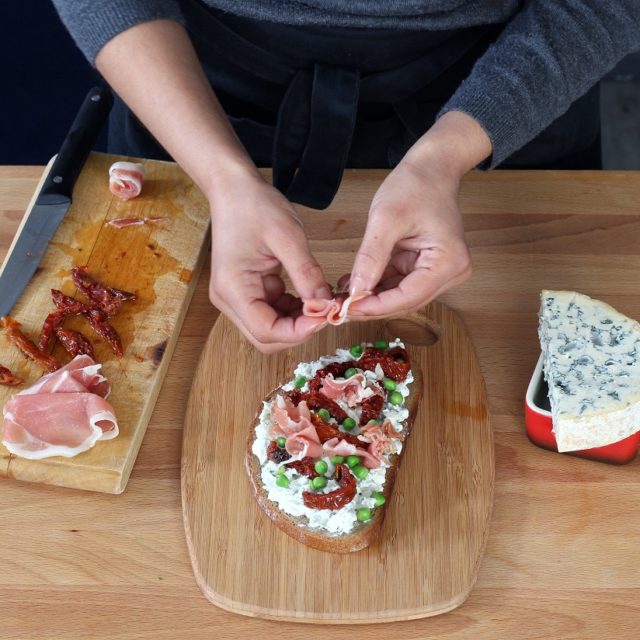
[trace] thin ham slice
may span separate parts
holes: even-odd
[[[144,168],[142,164],[126,162],[117,162],[112,164],[109,170],[109,188],[111,193],[124,200],[128,200],[137,196],[141,193],[144,176]]]
[[[40,378],[35,384],[21,392],[20,395],[31,395],[39,393],[59,393],[82,392],[87,391],[106,399],[110,392],[110,386],[108,380],[100,373],[101,365],[93,361],[89,355],[78,355],[67,364],[56,371]]]
[[[30,459],[40,459],[53,456],[72,457],[93,447],[97,441],[115,438],[119,432],[114,410],[108,402],[99,396],[86,392],[77,393],[42,393],[34,395],[15,395],[4,407],[4,427],[2,443],[13,454]]]
[[[275,430],[278,435],[291,436],[311,425],[311,416],[306,401],[301,401],[296,407],[288,398],[278,395],[271,409],[271,416],[276,426]]]
[[[169,219],[166,217],[157,216],[153,217],[148,217],[142,218],[138,217],[124,218],[116,218],[107,222],[107,226],[111,226],[119,229],[134,226],[163,221]]]
[[[322,381],[320,392],[327,397],[335,401],[344,399],[349,407],[355,407],[363,402],[362,401],[375,395],[383,395],[382,391],[378,385],[371,386],[367,384],[367,380],[364,374],[359,373],[345,379],[336,379],[330,372]]]
[[[369,424],[361,427],[360,432],[359,439],[368,444],[367,452],[380,463],[383,459],[385,455],[391,452],[391,445],[392,441],[388,429],[393,428],[390,422],[386,421],[384,427],[376,423]]]
[[[79,355],[66,366],[42,378],[31,387],[13,396],[6,404],[3,410],[3,426],[2,443],[12,454],[29,459],[40,459],[53,456],[72,457],[93,447],[97,441],[115,438],[119,431],[114,409],[105,399],[110,390],[108,381],[99,373],[100,367],[89,356]]]
[[[318,298],[311,298],[303,301],[303,315],[311,317],[326,317],[329,324],[336,326],[348,321],[348,311],[351,304],[370,295],[370,292],[361,291],[363,292],[357,292],[350,296],[346,297],[342,294],[338,294],[334,299],[329,300]]]
[[[305,457],[310,457],[315,459],[321,457],[323,452],[323,446],[320,442],[320,440],[315,428],[311,425],[304,429],[286,438],[285,450],[291,455],[293,460],[299,460]]]
[[[323,455],[329,457],[336,455],[346,457],[350,455],[356,455],[360,457],[363,464],[370,469],[376,468],[380,466],[380,459],[371,454],[367,450],[356,446],[336,437],[327,441],[322,445],[323,451]]]

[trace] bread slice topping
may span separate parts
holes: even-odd
[[[281,511],[297,519],[298,525],[332,536],[344,536],[371,521],[386,502],[389,472],[396,465],[409,429],[409,410],[407,406],[414,378],[408,354],[400,340],[390,342],[361,343],[311,362],[300,363],[294,371],[293,378],[265,401],[253,433],[251,452],[259,461],[261,484],[267,498]]]

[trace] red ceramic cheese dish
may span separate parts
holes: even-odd
[[[544,378],[542,356],[540,356],[527,390],[525,406],[525,419],[527,434],[532,443],[543,448],[557,452],[557,444],[552,428],[552,417],[548,397],[548,387]],[[640,431],[622,440],[602,447],[570,452],[567,454],[614,464],[625,464],[631,461],[636,457],[640,444]]]

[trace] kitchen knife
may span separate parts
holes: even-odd
[[[9,313],[33,276],[51,240],[70,206],[73,187],[78,176],[110,110],[113,100],[111,93],[107,87],[94,87],[88,93],[65,139],[28,215],[19,230],[0,272],[0,317]]]

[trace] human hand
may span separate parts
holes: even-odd
[[[291,203],[278,191],[257,175],[249,177],[235,178],[218,185],[210,196],[212,224],[212,250],[210,296],[212,303],[235,323],[248,340],[262,352],[271,353],[304,342],[326,325],[326,319],[302,316],[302,298],[332,298],[322,270],[311,254],[301,221]],[[285,284],[281,275],[283,267],[288,274],[299,297],[285,292]]]
[[[458,189],[461,176],[491,151],[489,139],[474,120],[462,113],[448,113],[415,145],[381,185],[372,201],[366,231],[351,272],[349,292],[372,291],[371,295],[350,306],[349,317],[356,319],[372,319],[411,313],[450,288],[468,279],[471,274],[471,259],[464,237],[463,223],[457,202]],[[476,147],[472,144],[476,135],[478,139]],[[460,147],[455,143],[465,141]]]

